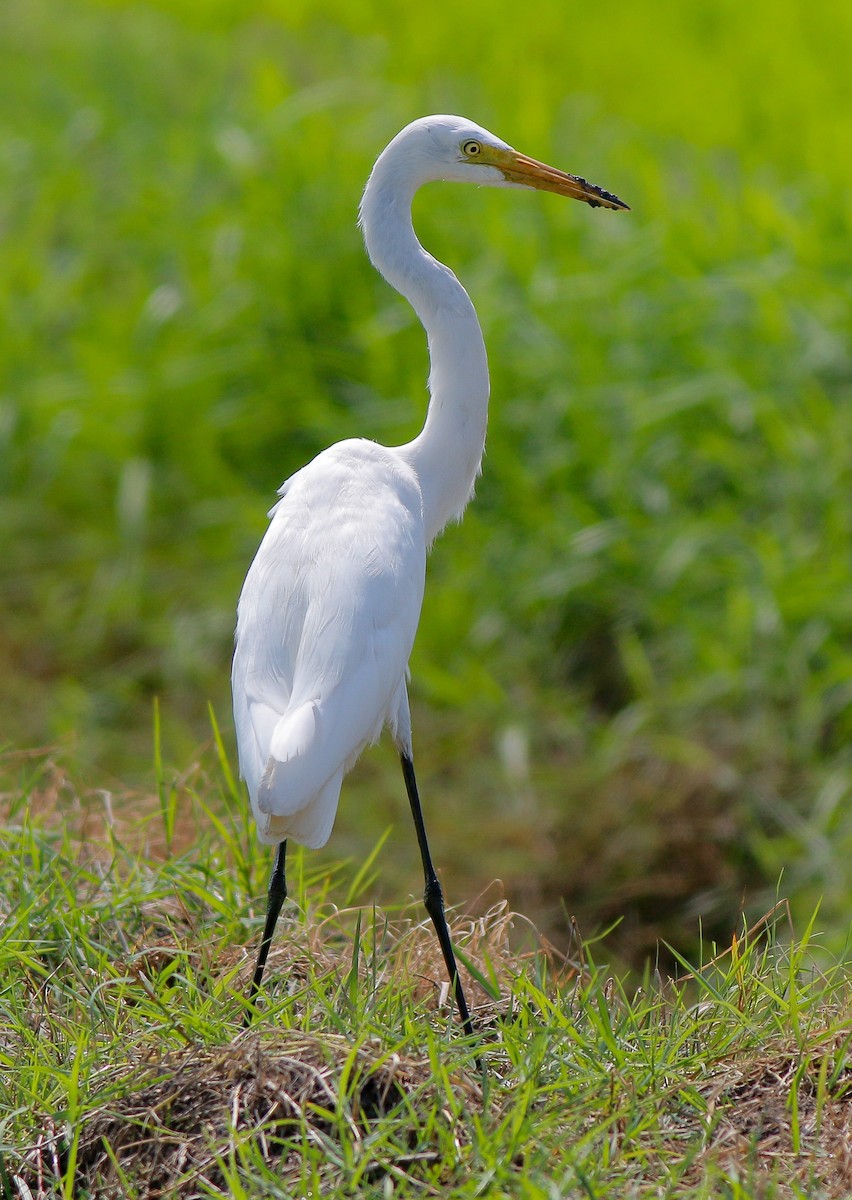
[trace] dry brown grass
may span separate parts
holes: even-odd
[[[110,1097],[87,1116],[77,1158],[75,1194],[115,1200],[125,1195],[123,1179],[132,1180],[138,1196],[194,1198],[222,1185],[221,1160],[251,1140],[280,1177],[296,1186],[302,1177],[301,1146],[333,1144],[344,1121],[350,1138],[361,1142],[375,1123],[393,1118],[399,1126],[393,1156],[384,1148],[366,1174],[411,1181],[422,1194],[441,1194],[423,1181],[423,1168],[436,1166],[447,1145],[425,1144],[420,1137],[426,1115],[443,1126],[460,1158],[469,1140],[471,1115],[484,1116],[480,1081],[463,1071],[452,1076],[454,1103],[450,1106],[428,1058],[387,1053],[378,1043],[353,1047],[344,1037],[283,1034],[272,1038],[249,1035],[221,1048],[199,1047],[130,1066],[117,1089],[110,1067],[103,1070],[103,1084]],[[755,1196],[803,1194],[845,1200],[852,1194],[852,1068],[832,1096],[819,1096],[819,1059],[802,1073],[800,1055],[780,1049],[723,1064],[697,1084],[706,1110],[670,1099],[651,1153],[643,1152],[644,1183],[634,1174],[631,1196],[655,1196],[670,1163],[691,1157],[683,1184],[698,1186],[711,1164],[731,1178],[750,1178]],[[18,1183],[18,1196],[49,1200],[65,1165],[57,1131],[46,1126],[31,1156],[27,1177]],[[513,1104],[512,1079],[490,1101],[490,1116],[498,1122]],[[601,1111],[566,1113],[566,1134],[598,1121]],[[610,1134],[610,1156],[632,1153],[625,1131],[614,1127]]]
[[[695,1027],[683,1049],[689,1065],[647,1087],[622,1070],[582,1072],[576,1048],[596,1043],[594,1006],[606,1006],[613,1030],[633,1003],[583,963],[558,957],[497,893],[478,898],[483,917],[452,919],[453,938],[494,983],[499,1002],[468,971],[464,973],[488,1068],[488,1100],[470,1055],[456,1054],[452,1037],[441,1048],[441,1067],[408,1036],[374,1027],[351,1040],[338,1031],[349,1022],[345,989],[352,970],[355,912],[324,903],[310,917],[285,918],[269,962],[269,1006],[276,992],[287,996],[287,1029],[269,1020],[256,1032],[240,1030],[240,1000],[253,967],[253,945],[205,943],[197,911],[188,914],[177,887],[169,888],[135,902],[139,920],[110,960],[123,984],[122,1013],[133,1010],[133,1038],[111,1043],[87,1081],[71,1184],[67,1125],[45,1110],[34,1114],[7,1200],[47,1200],[57,1195],[114,1200],[126,1196],[190,1200],[226,1187],[227,1166],[244,1155],[273,1171],[283,1188],[302,1194],[307,1158],[321,1150],[329,1194],[345,1194],[345,1172],[335,1167],[345,1142],[363,1154],[361,1179],[377,1186],[388,1179],[399,1195],[449,1195],[478,1170],[483,1138],[492,1137],[508,1171],[542,1170],[541,1153],[559,1170],[568,1170],[578,1146],[606,1147],[614,1181],[601,1198],[701,1194],[708,1178],[748,1180],[749,1195],[847,1200],[852,1194],[852,1016],[847,988],[823,1007],[802,1008],[797,1034],[776,1019],[763,1041],[759,1016],[749,1026],[748,994],[765,999],[778,982],[759,955],[745,963],[745,945],[769,944],[771,919],[755,927],[711,966],[742,988],[741,1027],[745,1036],[722,1036],[720,1054],[713,1034],[728,1018],[723,1005],[704,1024],[670,983],[643,1008],[638,998],[629,1039],[663,1043],[678,1022]],[[360,910],[365,921],[357,984],[358,998],[388,988],[419,1026],[440,1026],[453,1013],[440,951],[419,906],[387,919],[373,908]],[[65,852],[89,864],[106,855],[120,822],[123,843],[137,845],[146,878],[158,879],[166,849],[152,835],[157,822],[135,826],[101,795],[77,796],[58,768],[43,770],[28,812],[43,827],[70,830]],[[25,999],[30,1017],[3,1036],[8,1062],[27,1045],[27,1025],[43,1040],[65,1026],[56,1001],[37,974]],[[523,1148],[504,1151],[499,1140],[531,1081],[536,1091]],[[217,1032],[187,1016],[175,984],[188,978],[213,1003]],[[546,962],[547,992],[580,1031],[576,1044],[529,988]],[[525,1041],[540,1038],[552,1058],[525,1061]],[[105,981],[94,972],[74,977],[73,986],[99,989]],[[77,1016],[86,1012],[86,995],[75,997]],[[519,927],[532,951],[517,951]],[[674,1173],[681,1191],[665,1190]],[[98,909],[90,890],[81,902]],[[769,970],[765,981],[746,974]]]
[[[341,1113],[356,1141],[374,1123],[401,1106],[432,1109],[441,1105],[429,1062],[384,1052],[379,1046],[359,1046],[356,1052],[343,1037],[312,1038],[298,1035],[279,1038],[273,1044],[254,1035],[225,1048],[186,1051],[146,1068],[144,1083],[121,1100],[98,1109],[88,1120],[77,1163],[79,1186],[96,1189],[98,1197],[121,1197],[123,1175],[146,1196],[197,1195],[202,1181],[213,1188],[223,1186],[219,1159],[247,1138],[256,1139],[266,1161],[276,1163],[283,1177],[300,1179],[299,1144],[323,1144],[333,1137]],[[414,1145],[407,1151],[402,1147],[395,1162],[376,1162],[376,1171],[407,1172],[413,1165],[434,1162],[438,1151]],[[477,1086],[465,1076],[453,1081],[459,1107],[478,1107],[481,1099]],[[450,1126],[457,1125],[455,1114],[445,1110],[440,1116]],[[341,1077],[347,1075],[346,1101],[341,1107]]]
[[[755,1165],[759,1177],[799,1184],[805,1191],[816,1184],[825,1196],[839,1199],[852,1196],[852,1070],[845,1071],[845,1081],[830,1094],[820,1099],[818,1079],[822,1056],[814,1058],[803,1072],[800,1055],[781,1050],[738,1063],[725,1064],[701,1090],[707,1101],[707,1119],[712,1129],[708,1153],[728,1174],[742,1174],[744,1165]]]

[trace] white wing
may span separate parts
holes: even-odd
[[[367,743],[378,738],[386,721],[406,740],[408,719],[405,676],[421,608],[426,573],[421,495],[416,477],[393,451],[364,440],[343,442],[322,453],[285,484],[268,529],[247,576],[239,603],[232,685],[241,774],[247,783],[261,840],[272,843],[288,837],[314,848],[325,843],[331,833],[342,779]]]

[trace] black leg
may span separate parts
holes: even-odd
[[[267,910],[265,924],[259,950],[257,962],[248,997],[249,1007],[246,1014],[245,1025],[250,1024],[255,1011],[254,1001],[261,984],[267,959],[280,910],[287,895],[285,872],[285,862],[287,842],[283,841],[278,845],[269,884]]]
[[[445,916],[442,890],[431,860],[412,760],[403,752],[401,759],[403,773],[414,822],[423,865],[425,880],[424,901],[426,909],[435,927],[465,1033],[470,1037],[474,1034],[467,1002],[459,975]]]

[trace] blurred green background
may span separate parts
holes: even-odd
[[[413,437],[424,414],[425,340],[412,314],[369,267],[354,223],[360,191],[377,151],[408,120],[431,111],[463,112],[531,155],[594,179],[631,203],[632,214],[595,212],[552,196],[432,186],[416,199],[422,241],[457,270],[477,305],[490,351],[493,393],[487,460],[475,504],[435,547],[413,667],[412,697],[422,789],[451,900],[461,901],[499,875],[512,902],[563,941],[573,912],[587,934],[620,916],[611,952],[635,963],[663,937],[688,950],[700,931],[728,939],[741,907],[758,916],[780,890],[805,917],[822,897],[821,927],[835,950],[845,945],[852,899],[852,590],[849,585],[852,452],[852,100],[852,6],[791,0],[625,0],[619,6],[438,0],[426,9],[398,0],[97,2],[4,0],[0,14],[0,702],[9,746],[54,745],[81,786],[152,788],[152,702],[159,697],[166,761],[181,771],[210,745],[209,700],[232,747],[227,680],[236,597],[280,481],[329,442],[359,433],[392,443]],[[419,868],[394,756],[387,745],[366,755],[347,784],[330,855],[363,854],[392,822],[379,885],[384,896],[418,891]]]

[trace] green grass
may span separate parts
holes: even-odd
[[[10,799],[0,864],[3,919],[0,943],[0,1149],[6,1173],[5,1196],[21,1197],[15,1177],[39,1196],[149,1196],[156,1187],[176,1196],[288,1196],[599,1197],[840,1197],[849,1195],[850,993],[843,971],[814,965],[824,954],[814,922],[796,940],[777,918],[721,947],[706,947],[706,959],[675,985],[648,974],[638,990],[594,964],[595,948],[576,943],[568,957],[548,955],[499,904],[482,922],[453,919],[456,941],[481,980],[467,979],[480,1035],[467,1043],[442,998],[440,957],[418,906],[385,913],[363,901],[371,883],[346,866],[316,871],[316,856],[295,854],[291,867],[292,900],[285,910],[259,1014],[250,1032],[243,1027],[245,989],[260,922],[267,859],[237,826],[212,827],[227,779],[188,781],[168,814],[153,803],[145,820],[131,821],[103,799],[84,804],[43,765],[33,764],[29,789]]]
[[[399,0],[269,0],[249,6],[229,0],[5,0],[0,15],[0,702],[10,755],[2,760],[0,870],[0,1197],[16,1197],[20,1172],[35,1196],[105,1194],[140,1197],[156,1173],[182,1195],[784,1198],[848,1197],[850,816],[852,621],[849,563],[852,460],[852,110],[848,102],[852,10],[841,2],[628,0],[619,7],[436,1],[427,13]],[[460,273],[481,314],[491,360],[494,397],[484,477],[464,522],[436,546],[412,670],[418,770],[435,856],[450,900],[489,914],[454,923],[483,1037],[466,1045],[441,995],[442,968],[419,907],[373,908],[419,890],[419,863],[391,750],[371,751],[348,780],[330,850],[295,858],[263,1015],[248,1035],[241,1020],[268,872],[207,711],[211,702],[230,750],[227,678],[235,599],[278,484],[325,444],[356,433],[401,442],[422,420],[427,365],[421,329],[366,263],[354,222],[359,194],[376,152],[408,119],[429,111],[464,111],[525,151],[613,188],[633,209],[617,219],[544,196],[432,187],[415,204],[422,240]],[[511,938],[493,882],[562,949],[548,957],[520,917]],[[758,920],[787,895],[793,923]],[[635,969],[611,979],[613,958]]]
[[[661,937],[694,954],[701,920],[709,937],[728,938],[744,902],[751,920],[770,906],[781,874],[799,924],[820,904],[828,946],[842,954],[849,928],[852,611],[849,594],[852,360],[850,353],[852,118],[847,96],[852,24],[847,4],[625,2],[618,10],[546,0],[534,6],[440,0],[428,17],[403,2],[134,3],[129,0],[7,0],[0,10],[0,518],[5,535],[0,601],[0,698],[4,736],[14,748],[59,744],[59,760],[91,788],[151,787],[151,703],[161,702],[165,780],[208,753],[208,701],[228,734],[227,676],[235,600],[278,483],[328,442],[357,433],[392,442],[411,436],[422,418],[426,367],[422,330],[366,263],[354,222],[360,190],[377,150],[409,118],[428,111],[464,111],[525,150],[616,189],[634,208],[618,218],[541,196],[433,186],[416,202],[422,240],[457,269],[478,305],[490,350],[494,395],[485,474],[465,522],[437,545],[412,669],[415,724],[424,798],[451,895],[469,897],[499,874],[516,904],[564,939],[564,906],[590,931],[623,917],[612,951],[639,966]],[[387,751],[369,756],[348,783],[331,853],[362,858],[403,809],[397,766]],[[382,875],[385,898],[407,892],[417,865],[404,816]]]

